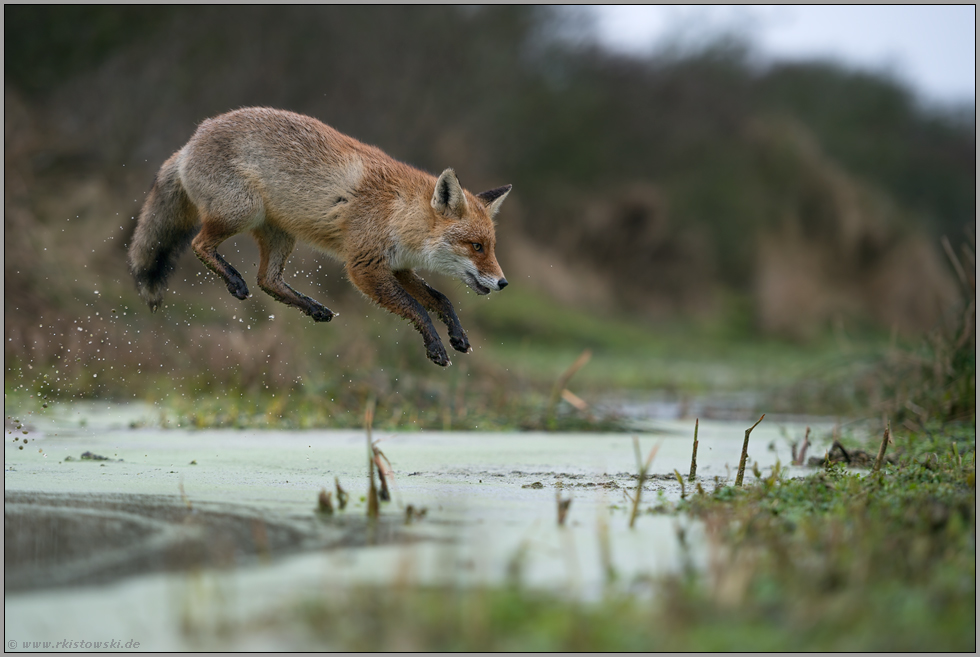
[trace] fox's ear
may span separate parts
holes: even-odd
[[[497,214],[502,203],[512,189],[512,185],[509,184],[504,186],[485,191],[476,195],[487,207],[488,211],[491,218]]]
[[[431,202],[432,207],[441,214],[450,218],[461,218],[465,215],[467,204],[462,188],[452,168],[447,168],[437,180]]]

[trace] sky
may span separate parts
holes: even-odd
[[[830,58],[854,67],[885,71],[906,82],[927,102],[948,103],[975,102],[976,70],[976,8],[972,5],[831,6],[769,5],[710,6],[696,5],[652,6],[646,5],[594,6],[598,35],[603,44],[614,50],[636,53],[648,52],[669,41],[684,43],[695,42],[707,36],[736,32],[747,36],[763,56],[778,59]]]

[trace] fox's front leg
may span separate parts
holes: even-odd
[[[425,309],[436,314],[447,327],[449,332],[451,346],[459,352],[468,353],[471,348],[464,330],[450,300],[444,295],[430,286],[412,270],[402,270],[394,272],[394,276],[409,293],[422,304]]]
[[[375,257],[366,256],[361,258],[355,258],[348,262],[346,269],[349,279],[363,293],[387,310],[412,322],[423,338],[427,357],[436,364],[444,367],[452,364],[425,308],[399,283],[392,271],[379,264]]]

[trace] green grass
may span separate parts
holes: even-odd
[[[494,360],[532,376],[554,379],[586,347],[593,352],[592,362],[575,378],[585,386],[639,389],[670,389],[688,393],[770,387],[808,375],[818,375],[852,362],[873,358],[888,348],[887,336],[863,330],[848,338],[829,334],[807,345],[774,338],[760,338],[744,327],[744,319],[735,311],[722,318],[651,323],[631,318],[583,312],[556,303],[527,290],[510,290],[490,304],[471,301],[460,310],[475,320]]]
[[[859,417],[875,413],[881,401],[876,369],[894,350],[885,336],[871,332],[829,333],[807,345],[751,336],[737,307],[728,318],[655,324],[632,318],[584,313],[527,290],[509,290],[490,301],[464,294],[457,305],[476,351],[470,354],[453,354],[453,367],[441,369],[426,361],[419,336],[404,321],[353,298],[366,314],[350,313],[327,326],[317,325],[271,301],[261,301],[244,314],[240,306],[227,302],[204,308],[177,302],[156,314],[129,312],[126,306],[100,299],[86,320],[24,328],[25,348],[8,345],[4,386],[7,402],[18,408],[31,403],[31,397],[61,403],[81,399],[141,400],[160,405],[172,422],[191,426],[358,427],[364,403],[372,394],[378,401],[380,427],[402,430],[443,428],[492,430],[549,428],[615,429],[617,419],[578,411],[560,400],[557,425],[547,422],[547,405],[557,378],[588,348],[592,359],[570,380],[569,389],[591,403],[612,396],[655,394],[686,398],[751,391],[762,411]]]

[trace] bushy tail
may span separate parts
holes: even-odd
[[[153,312],[160,305],[167,287],[167,281],[174,268],[176,260],[187,247],[199,229],[197,209],[188,197],[181,183],[178,171],[178,153],[164,163],[141,210],[137,226],[130,245],[128,255],[129,266],[141,296]]]

